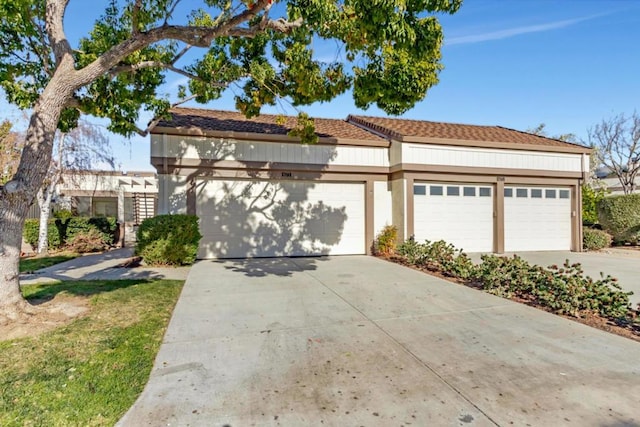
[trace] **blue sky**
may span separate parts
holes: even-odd
[[[602,119],[623,112],[630,113],[640,106],[640,60],[637,52],[640,39],[640,2],[633,0],[466,0],[458,14],[440,17],[445,33],[443,56],[444,69],[440,76],[440,83],[430,91],[426,99],[402,117],[416,119],[486,125],[498,125],[524,130],[545,122],[550,134],[573,133],[585,140],[588,129]],[[149,138],[133,138],[129,141],[120,136],[112,135],[113,147],[123,170],[153,170],[149,164]],[[70,39],[76,38],[90,27],[102,1],[87,2],[71,0],[66,30]],[[313,116],[343,118],[350,114],[385,115],[374,107],[364,112],[356,108],[347,93],[332,102],[301,108]],[[229,94],[207,106],[216,109],[234,109],[233,96]],[[1,102],[2,116],[18,121],[19,113]],[[172,91],[180,77],[170,75],[164,91]]]

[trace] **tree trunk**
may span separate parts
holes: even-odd
[[[51,202],[55,186],[55,181],[53,180],[38,191],[37,197],[40,210],[40,216],[39,231],[37,253],[41,255],[48,253],[48,222],[50,214]]]
[[[23,226],[29,208],[33,201],[37,191],[41,187],[50,165],[54,136],[61,113],[71,98],[76,88],[73,83],[73,62],[60,66],[42,94],[34,107],[26,134],[25,143],[18,169],[12,180],[0,191],[0,322],[10,320],[15,321],[36,310],[22,297],[19,286],[19,264]]]

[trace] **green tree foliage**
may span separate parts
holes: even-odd
[[[190,78],[178,91],[181,101],[194,99],[202,103],[218,99],[231,84],[238,86],[235,106],[248,116],[258,115],[263,105],[274,105],[283,97],[295,106],[330,100],[352,88],[357,107],[366,108],[374,104],[390,114],[402,113],[424,98],[428,89],[438,82],[443,34],[435,13],[455,13],[462,0],[351,0],[340,2],[324,0],[256,1],[207,0],[194,2],[194,8],[186,11],[178,0],[111,1],[93,27],[72,52],[75,69],[83,70],[122,49],[125,54],[106,69],[96,71],[96,76],[74,92],[72,101],[63,112],[60,127],[64,130],[74,127],[81,114],[108,118],[110,131],[126,135],[146,132],[135,125],[142,110],[148,110],[157,118],[164,117],[171,105],[167,97],[158,94],[158,87],[164,83],[168,72],[174,72]],[[37,0],[0,0],[0,32],[7,36],[0,46],[0,84],[6,93],[8,101],[22,108],[32,108],[56,71],[56,55],[51,49],[45,17],[45,5],[68,2]],[[313,46],[329,40],[337,45],[335,58],[329,61],[318,60]],[[138,45],[138,49],[124,49],[131,43]]]

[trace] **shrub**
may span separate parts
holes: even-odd
[[[582,187],[582,218],[583,224],[592,225],[598,223],[598,217],[597,206],[600,201],[603,200],[608,191],[604,188],[593,187],[590,185],[584,184]]]
[[[390,225],[385,225],[381,232],[376,236],[374,243],[374,253],[382,255],[390,255],[395,253],[396,247],[397,231],[397,227]]]
[[[640,237],[640,194],[630,194],[628,195],[614,196],[605,198],[598,203],[598,214],[599,220],[605,230],[613,236],[614,243],[637,243]]]
[[[92,228],[86,231],[75,234],[68,244],[68,248],[77,253],[82,253],[99,252],[108,249],[109,245],[106,240],[104,234],[95,228]]]
[[[474,279],[480,282],[487,292],[504,297],[518,297],[545,307],[556,313],[579,317],[591,313],[596,313],[607,318],[617,319],[627,316],[631,308],[629,298],[632,293],[622,291],[615,278],[608,276],[595,280],[585,275],[580,264],[569,264],[568,259],[561,268],[554,265],[547,268],[535,265],[531,265],[518,256],[509,258],[492,255],[482,255],[482,262],[475,270]]]
[[[137,232],[136,254],[142,257],[145,262],[150,265],[187,265],[195,263],[199,242],[202,236],[199,231],[197,217],[192,215],[160,215],[152,218],[145,219],[140,225]]]
[[[469,257],[460,249],[456,249],[453,245],[441,240],[433,242],[427,241],[422,244],[415,242],[412,238],[399,246],[398,253],[404,257],[411,264],[418,266],[427,268],[428,270],[440,272],[447,276],[463,279],[467,279],[471,277],[475,266]]]
[[[585,250],[592,251],[599,250],[610,246],[612,242],[612,238],[609,234],[604,231],[596,229],[588,228],[583,228],[583,246]]]
[[[102,234],[104,240],[108,245],[113,244],[117,227],[117,222],[115,218],[97,217],[93,218],[85,217],[73,217],[64,219],[50,219],[48,222],[48,244],[50,249],[58,249],[72,241],[75,235],[87,233],[91,230],[95,230]],[[38,243],[39,223],[39,219],[29,219],[25,221],[23,232],[24,240],[35,249]]]

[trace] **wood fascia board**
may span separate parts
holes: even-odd
[[[394,165],[389,168],[390,173],[403,172],[430,172],[430,173],[482,175],[517,176],[540,177],[569,178],[576,179],[582,179],[582,172],[549,171],[533,169],[497,168],[455,166],[435,165],[402,163]]]

